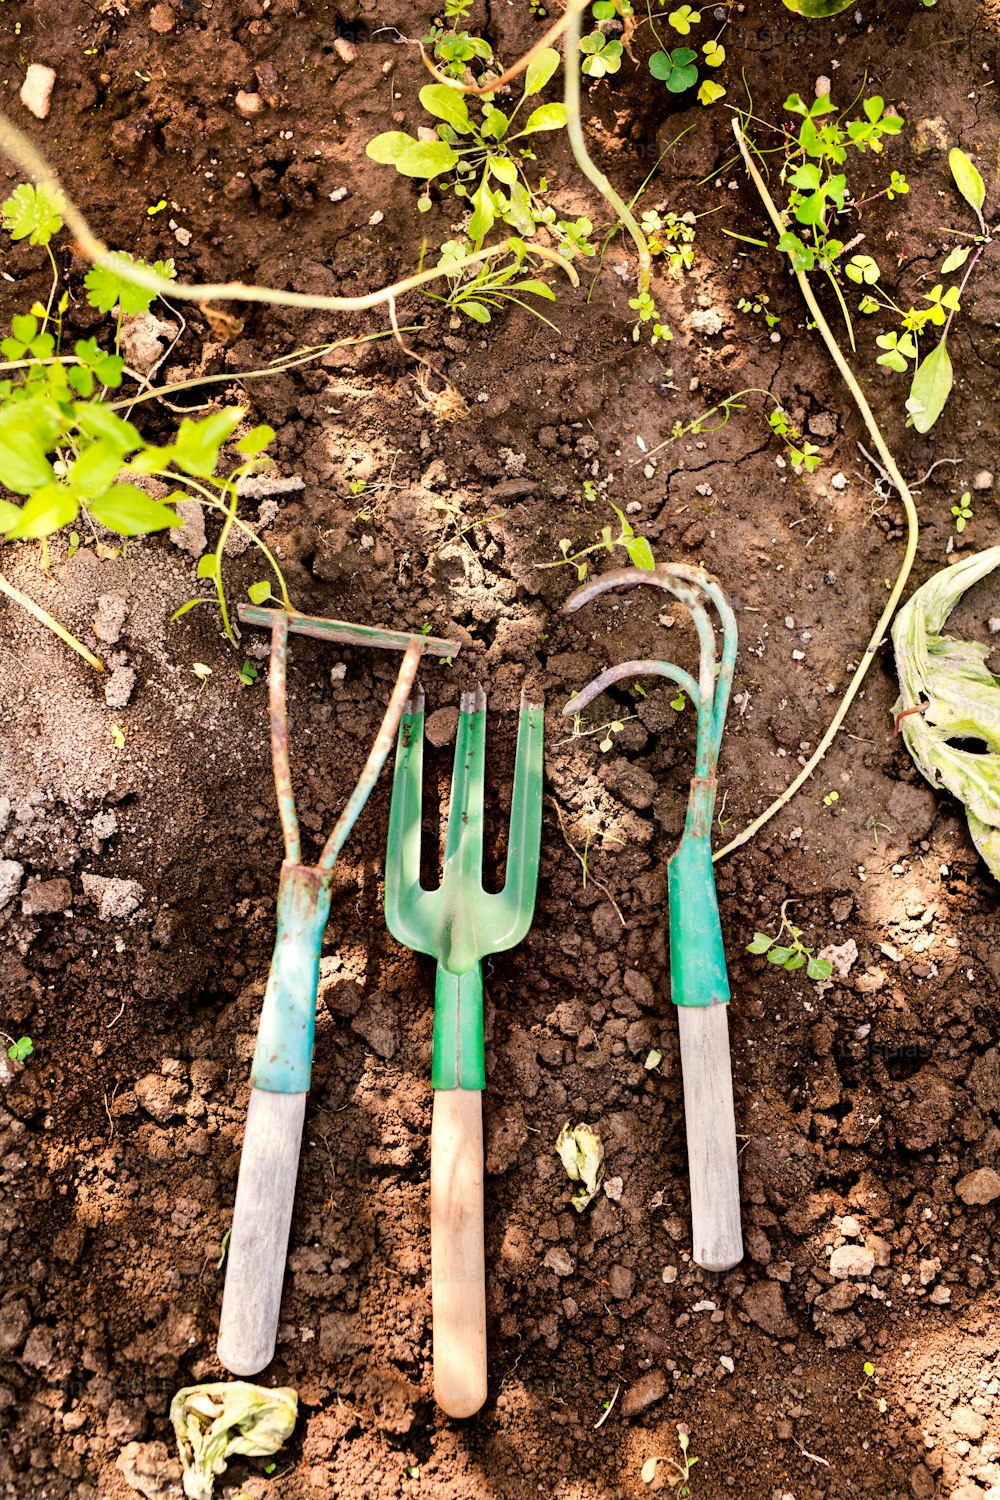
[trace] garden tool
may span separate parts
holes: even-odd
[[[432,1073],[434,1095],[431,1142],[431,1245],[435,1399],[453,1417],[469,1417],[483,1405],[487,1392],[483,1193],[483,1134],[481,1094],[485,1087],[482,958],[520,943],[531,924],[538,876],[542,807],[543,708],[522,698],[516,754],[505,884],[500,894],[486,894],[482,885],[486,698],[480,688],[461,697],[441,885],[433,892],[420,886],[420,859],[424,701],[419,688],[404,713],[398,736],[386,861],[386,920],[390,932],[404,946],[437,957]]]
[[[251,1078],[252,1083],[229,1246],[218,1346],[220,1362],[235,1375],[249,1375],[262,1370],[273,1357],[313,1048],[320,950],[331,899],[333,866],[385,763],[423,653],[450,658],[461,650],[458,642],[241,605],[241,621],[271,629],[269,696],[273,769],[285,849],[278,894],[276,943],[262,1008]],[[375,646],[404,652],[396,684],[362,773],[315,866],[302,864],[298,822],[290,774],[286,696],[286,662],[289,631],[341,644]]]
[[[668,862],[671,995],[678,1017],[689,1167],[694,1261],[709,1271],[725,1271],[739,1262],[743,1256],[733,1095],[726,1005],[730,998],[714,877],[710,839],[716,788],[716,766],[734,670],[737,642],[736,618],[718,583],[700,568],[682,564],[662,564],[653,569],[627,568],[603,574],[577,590],[563,608],[569,614],[606,591],[652,584],[674,596],[691,613],[701,646],[698,680],[674,664],[660,660],[631,661],[606,670],[566,704],[564,715],[577,714],[613,683],[649,672],[676,682],[697,710],[696,765],[681,844]],[[715,633],[705,606],[714,603],[723,626],[723,650],[717,665]]]

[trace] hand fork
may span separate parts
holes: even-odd
[[[386,921],[390,932],[404,946],[437,957],[432,1076],[434,1095],[431,1142],[431,1241],[435,1399],[453,1417],[471,1416],[486,1400],[487,1378],[483,1200],[483,1135],[481,1094],[485,1086],[481,957],[513,947],[523,939],[532,921],[539,864],[542,803],[543,708],[521,699],[505,886],[500,894],[486,894],[482,885],[486,697],[480,688],[461,697],[442,879],[438,890],[426,891],[420,886],[420,855],[424,713],[423,693],[418,688],[401,721],[397,745],[386,861]]]

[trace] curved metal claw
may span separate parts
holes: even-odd
[[[686,684],[677,674],[683,670],[665,661],[630,662],[607,670],[576,694],[564,708],[563,714],[576,712],[613,682],[642,671],[664,676],[676,681],[691,698],[699,713],[695,776],[703,778],[713,775],[718,756],[734,671],[737,648],[736,618],[718,582],[701,568],[685,563],[664,563],[651,570],[632,567],[608,571],[578,588],[563,605],[563,613],[570,614],[609,590],[630,590],[643,584],[656,586],[671,594],[689,610],[700,640],[699,691],[691,692],[692,680],[685,672]],[[717,662],[715,633],[700,594],[716,608],[724,632],[721,659]]]

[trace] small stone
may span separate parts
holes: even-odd
[[[972,481],[972,488],[976,491],[985,491],[991,488],[994,482],[994,476],[993,472],[987,469],[982,469],[975,474]]]
[[[719,1363],[727,1373],[732,1374],[735,1368],[734,1360],[730,1356],[722,1355],[719,1359]]]
[[[775,1429],[776,1435],[780,1441],[789,1441],[793,1438],[794,1428],[793,1423],[787,1419],[781,1419],[775,1425]]]
[[[181,226],[177,226],[173,231],[176,240],[182,248],[187,248],[191,243],[193,236],[192,231],[185,227]]]
[[[24,866],[13,860],[5,859],[0,861],[0,908],[6,905],[18,892],[24,876]]]
[[[839,1222],[839,1227],[841,1235],[847,1239],[856,1238],[862,1233],[862,1227],[859,1221],[853,1215],[844,1215]]]
[[[364,1003],[351,1024],[351,1029],[365,1041],[378,1056],[388,1060],[394,1056],[399,1046],[399,1028],[395,1013],[377,993]]]
[[[107,921],[127,918],[139,908],[145,898],[145,889],[138,881],[116,877],[104,877],[86,871],[81,877],[85,895],[97,904],[100,920]]]
[[[129,702],[136,685],[137,675],[135,669],[126,665],[119,665],[114,668],[105,686],[105,703],[112,708],[124,708]]]
[[[639,1376],[626,1393],[621,1404],[621,1415],[628,1420],[641,1414],[666,1396],[668,1389],[666,1374],[658,1368],[653,1368]]]
[[[145,312],[124,319],[121,332],[121,345],[127,364],[144,376],[150,375],[163,359],[169,344],[179,331],[179,326],[174,322],[160,318],[151,312]]]
[[[21,1347],[31,1326],[31,1315],[27,1302],[22,1298],[15,1298],[0,1307],[0,1355],[11,1356]]]
[[[354,43],[344,37],[336,37],[333,46],[337,55],[344,63],[349,65],[355,61],[357,56],[357,49]]]
[[[698,520],[689,525],[682,535],[682,545],[688,550],[695,550],[703,544],[708,534],[708,528],[705,522]]]
[[[910,1472],[910,1492],[915,1500],[933,1500],[936,1492],[936,1485],[934,1477],[930,1470],[923,1464],[918,1464]]]
[[[828,945],[820,950],[818,957],[830,962],[832,966],[832,972],[835,977],[842,978],[847,976],[859,957],[859,951],[855,939],[849,938],[845,943],[838,945]]]
[[[839,491],[845,491],[849,482],[847,478],[842,472],[839,472],[832,477],[831,481],[832,487]]]
[[[203,507],[195,501],[181,500],[174,504],[173,508],[184,524],[179,527],[171,528],[169,532],[170,541],[176,546],[196,558],[201,556],[207,544]]]
[[[956,1192],[963,1202],[969,1205],[982,1205],[990,1203],[1000,1197],[1000,1174],[992,1168],[985,1167],[967,1174],[957,1183]]]
[[[946,151],[953,143],[953,137],[945,120],[939,117],[925,117],[916,123],[911,140],[912,148],[917,155],[923,155],[933,151]]]
[[[177,1079],[165,1077],[159,1073],[151,1073],[135,1082],[134,1092],[142,1108],[158,1123],[165,1124],[183,1113],[182,1103],[188,1091],[184,1083]]]
[[[633,1271],[619,1264],[615,1264],[611,1268],[609,1274],[609,1287],[612,1297],[621,1301],[628,1300],[634,1292],[636,1277]]]
[[[51,915],[65,911],[71,907],[73,898],[69,882],[63,878],[56,878],[48,881],[30,880],[22,893],[22,911],[25,916]]]
[[[543,1261],[543,1265],[554,1272],[557,1276],[564,1278],[573,1274],[576,1263],[563,1246],[554,1246],[547,1251]]]
[[[829,96],[831,92],[831,81],[829,77],[825,75],[819,75],[815,81],[815,98],[820,99]]]
[[[934,1287],[933,1291],[929,1295],[929,1300],[933,1305],[944,1306],[949,1305],[951,1301],[951,1291],[947,1286],[939,1285]]]
[[[131,1442],[126,1445],[114,1463],[128,1486],[149,1500],[181,1500],[181,1466],[177,1458],[169,1453],[165,1444],[158,1441],[149,1443]]]
[[[453,707],[445,707],[435,711],[426,718],[424,729],[426,739],[435,747],[442,747],[454,742],[459,718],[459,711]]]
[[[111,592],[99,596],[97,611],[92,622],[95,635],[100,640],[108,644],[114,644],[118,642],[128,614],[128,604],[123,596]]]
[[[623,1179],[619,1176],[613,1176],[605,1179],[603,1183],[603,1189],[607,1198],[613,1202],[620,1202],[623,1189]]]
[[[50,113],[51,97],[57,76],[55,70],[42,64],[33,63],[28,66],[24,82],[20,91],[20,101],[38,120],[45,120]]]
[[[834,1250],[829,1263],[830,1274],[837,1279],[853,1277],[869,1278],[875,1266],[875,1254],[869,1247],[860,1245],[843,1245]]]
[[[664,1284],[673,1284],[677,1281],[678,1271],[677,1267],[672,1265],[664,1267],[661,1275],[661,1279]]]
[[[985,1418],[971,1406],[965,1405],[958,1405],[953,1410],[950,1417],[951,1426],[956,1435],[977,1443],[986,1433],[988,1429],[988,1424]]]
[[[260,114],[263,108],[263,98],[258,92],[248,92],[241,89],[236,93],[235,104],[237,111],[243,116],[247,118]]]
[[[174,29],[176,21],[171,5],[161,2],[154,5],[150,11],[149,22],[151,29],[159,35],[166,35]]]
[[[844,1311],[854,1305],[860,1294],[859,1288],[854,1284],[848,1281],[840,1281],[815,1298],[814,1307],[824,1312],[833,1313]]]
[[[716,309],[694,309],[690,315],[690,325],[695,332],[704,336],[714,336],[722,332],[725,325],[724,318]]]
[[[796,1334],[796,1326],[788,1313],[782,1289],[776,1281],[767,1280],[751,1284],[743,1294],[742,1305],[752,1321],[773,1337],[786,1338]]]
[[[921,1287],[930,1285],[936,1278],[941,1268],[940,1260],[935,1256],[934,1258],[922,1259],[919,1263],[919,1279]]]

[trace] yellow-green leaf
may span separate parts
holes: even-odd
[[[711,80],[705,80],[698,90],[697,97],[702,106],[709,106],[726,95],[726,88]]]
[[[905,404],[915,429],[922,434],[930,430],[938,419],[950,395],[953,383],[952,365],[947,348],[946,339],[942,337],[941,341],[921,363],[914,374],[910,392]]]
[[[954,146],[949,153],[949,163],[955,183],[962,195],[980,218],[985,198],[985,187],[982,177],[968,156],[960,149]]]
[[[79,508],[77,500],[68,488],[57,483],[50,483],[36,491],[21,508],[18,520],[7,532],[8,539],[35,539],[48,536],[76,518]]]

